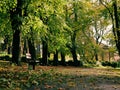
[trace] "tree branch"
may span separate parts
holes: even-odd
[[[112,17],[114,17],[112,13],[108,7],[101,1],[103,0],[99,0],[100,2],[108,11],[112,20],[112,23],[113,27],[112,25],[114,37],[115,39],[116,44],[117,42],[117,38],[115,30],[114,26],[115,28],[114,22],[114,18]]]

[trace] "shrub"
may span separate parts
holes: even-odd
[[[3,60],[10,61],[11,59],[9,55],[4,55],[6,56],[0,56],[0,60]]]
[[[114,68],[118,67],[117,66],[117,62],[111,62],[111,65],[110,66]]]
[[[92,64],[96,64],[96,60],[87,60],[87,63]]]
[[[83,66],[83,61],[79,61],[79,66]]]
[[[101,65],[106,66],[111,66],[111,63],[109,61],[105,61],[101,63],[103,64]]]
[[[117,67],[120,67],[120,61],[118,61]]]
[[[105,66],[110,66],[114,68],[119,67],[120,67],[120,62],[113,62],[106,61],[102,62],[102,65]]]
[[[69,60],[69,61],[65,63],[69,66],[82,66],[83,66],[83,61],[79,61],[78,60],[77,65],[75,65],[74,61],[73,60]]]

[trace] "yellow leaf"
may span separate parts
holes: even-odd
[[[76,85],[75,82],[68,82],[68,86],[73,87],[77,86]]]

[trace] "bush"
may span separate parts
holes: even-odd
[[[102,62],[102,65],[105,66],[110,66],[114,68],[119,67],[120,67],[120,62],[113,62],[106,61]]]
[[[105,61],[101,63],[103,64],[101,65],[106,66],[111,66],[111,63],[109,61]]]
[[[75,65],[74,61],[73,60],[69,60],[69,61],[65,63],[69,66],[72,66],[83,66],[83,62],[82,61],[78,61],[77,64],[78,65]]]
[[[79,61],[79,66],[83,66],[83,61]]]
[[[120,61],[118,61],[118,63],[117,67],[120,67]]]
[[[115,68],[118,67],[118,62],[111,62],[111,67]]]
[[[90,64],[96,64],[96,60],[87,60],[87,63]]]
[[[4,55],[6,56],[0,56],[0,60],[3,60],[10,61],[11,59],[9,55]]]

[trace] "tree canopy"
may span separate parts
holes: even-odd
[[[100,50],[104,44],[105,45],[115,48],[114,44],[115,41],[118,52],[120,51],[119,46],[119,0],[83,0],[85,1],[79,0],[9,0],[11,1],[6,0],[2,0],[1,2],[0,0],[0,37],[4,42],[4,46],[6,43],[7,47],[12,45],[12,62],[18,64],[18,60],[19,61],[22,54],[21,50],[21,48],[23,52],[23,47],[25,47],[31,49],[31,45],[33,48],[31,54],[35,54],[32,56],[35,57],[36,51],[37,46],[38,44],[43,46],[42,58],[43,62],[45,61],[47,65],[47,58],[49,53],[52,53],[57,55],[57,51],[59,54],[59,52],[63,53],[67,55],[72,55],[73,59],[75,65],[77,65],[79,60],[78,57],[79,54],[81,58],[83,57],[87,59],[87,57],[93,59],[95,58],[97,61],[100,57],[100,53],[104,51],[105,50]],[[28,47],[24,45],[26,40],[28,41]],[[112,37],[110,31],[114,32]],[[109,28],[112,24],[113,28],[113,29]],[[109,45],[103,42],[109,42]],[[106,36],[107,32],[109,32],[108,36]],[[113,40],[111,44],[110,41]],[[113,39],[113,35],[114,37],[114,41]]]

